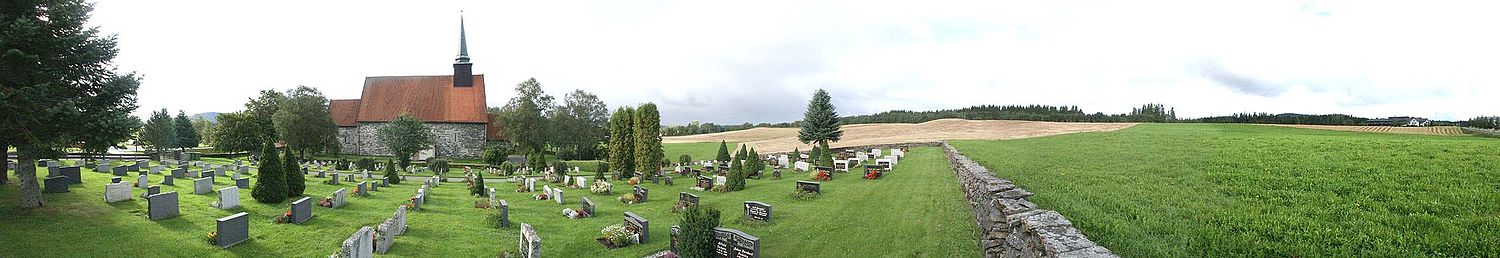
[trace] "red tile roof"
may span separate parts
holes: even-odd
[[[359,107],[361,101],[358,99],[344,99],[340,100],[331,100],[329,106],[331,115],[336,125],[342,127],[348,127],[357,126],[357,119]]]
[[[453,87],[451,74],[439,76],[402,76],[370,77],[366,78],[361,98],[358,103],[356,122],[384,122],[392,120],[402,113],[409,113],[424,122],[475,123],[487,123],[485,95],[485,84],[482,75],[474,75],[474,85],[470,87]],[[336,114],[336,118],[347,114]]]

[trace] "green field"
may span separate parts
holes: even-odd
[[[681,155],[686,154],[696,161],[703,160],[713,160],[717,157],[718,149],[721,143],[715,142],[702,142],[698,143],[685,143],[663,144],[664,156],[670,161],[674,163],[678,162]],[[726,142],[727,146],[733,156],[737,142]]]
[[[379,190],[368,197],[350,197],[348,206],[338,209],[314,207],[314,218],[302,225],[270,223],[273,216],[288,209],[289,202],[261,205],[250,198],[250,190],[241,190],[242,208],[222,211],[208,206],[218,195],[192,195],[190,180],[179,179],[176,186],[163,186],[163,191],[179,191],[182,216],[159,221],[145,219],[145,199],[108,204],[102,200],[103,185],[109,175],[83,169],[84,182],[69,193],[45,194],[46,207],[26,211],[15,207],[16,183],[0,186],[0,234],[5,240],[0,245],[4,257],[324,257],[338,249],[341,242],[361,226],[374,226],[391,215],[398,205],[415,193],[416,181]],[[886,179],[866,180],[850,174],[841,174],[833,181],[823,183],[824,195],[806,202],[789,198],[795,180],[808,178],[806,173],[786,174],[784,179],[749,180],[746,190],[732,193],[697,192],[703,205],[723,210],[723,226],[738,229],[762,238],[763,257],[978,257],[977,231],[966,202],[941,152],[933,147],[916,149]],[[638,257],[668,248],[669,226],[676,224],[680,216],[669,211],[680,191],[691,191],[692,179],[678,177],[675,186],[644,184],[650,191],[650,201],[629,206],[614,200],[630,186],[615,181],[615,195],[593,195],[577,189],[565,190],[566,205],[530,199],[531,193],[515,193],[515,184],[492,184],[510,204],[514,228],[496,229],[485,227],[482,210],[472,207],[476,198],[466,194],[463,183],[451,182],[434,189],[422,211],[408,213],[408,228],[386,257],[492,257],[499,252],[516,252],[519,222],[533,225],[539,233],[545,257]],[[621,223],[623,211],[638,213],[650,221],[651,243],[607,251],[594,240],[606,225]],[[202,240],[214,227],[214,219],[243,211],[251,214],[251,240],[223,251]],[[763,201],[774,206],[774,224],[752,226],[738,223],[745,200]],[[580,196],[589,196],[598,206],[599,217],[571,221],[561,216],[562,208],[578,208]],[[324,179],[309,177],[307,194],[320,198],[347,184],[332,186],[319,183]],[[231,185],[227,178],[217,179],[215,189]],[[161,175],[150,175],[151,182],[161,181]]]
[[[1365,256],[1376,257],[1443,256],[1479,257],[1500,255],[1500,161],[1500,142],[1492,138],[1344,132],[1249,125],[1203,124],[1144,124],[1113,132],[1087,133],[1004,141],[959,141],[952,144],[1002,177],[1038,194],[1030,198],[1042,208],[1059,210],[1094,241],[1125,257],[1269,256]]]

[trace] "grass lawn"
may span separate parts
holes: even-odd
[[[699,143],[685,143],[663,144],[663,149],[665,158],[674,163],[679,162],[680,155],[687,154],[695,161],[708,160],[713,160],[717,158],[720,143],[716,142],[701,142]],[[732,156],[737,142],[726,142]]]
[[[415,181],[379,190],[368,197],[350,197],[348,206],[338,209],[314,207],[314,218],[304,225],[271,224],[272,217],[288,209],[290,203],[260,204],[251,199],[249,189],[241,190],[242,208],[222,211],[208,206],[218,195],[192,195],[189,179],[176,180],[177,186],[163,186],[163,191],[179,191],[182,216],[159,221],[145,219],[145,199],[108,204],[102,200],[103,184],[110,176],[83,169],[84,182],[69,193],[44,194],[48,205],[40,209],[22,211],[15,206],[16,183],[0,186],[0,235],[0,252],[9,257],[185,257],[189,256],[324,257],[338,249],[341,242],[361,226],[374,226],[391,215],[397,206],[415,193]],[[914,149],[897,169],[881,180],[865,180],[854,174],[841,174],[832,182],[824,182],[822,197],[802,202],[789,198],[796,180],[809,177],[807,173],[787,173],[784,179],[749,180],[745,191],[729,193],[697,192],[703,205],[723,210],[722,226],[739,229],[761,238],[763,257],[888,257],[893,256],[978,257],[977,232],[964,198],[940,150],[933,148]],[[513,228],[496,229],[485,227],[483,210],[472,207],[477,198],[468,196],[463,183],[451,182],[434,189],[422,211],[408,213],[408,228],[386,257],[492,257],[498,252],[517,252],[519,223],[530,223],[539,232],[545,257],[638,257],[669,248],[669,226],[677,224],[680,215],[669,212],[680,191],[691,191],[692,178],[678,177],[675,186],[644,184],[650,191],[650,201],[629,206],[615,200],[630,186],[616,181],[614,195],[594,195],[579,189],[565,189],[566,205],[530,199],[531,193],[516,193],[514,184],[492,184],[510,204]],[[650,220],[651,242],[608,251],[594,240],[606,225],[621,223],[624,211],[635,212]],[[224,251],[206,243],[202,238],[214,228],[214,219],[243,211],[251,214],[251,240]],[[774,224],[755,226],[739,225],[743,200],[763,201],[774,206]],[[562,208],[578,208],[581,195],[597,203],[598,217],[572,221],[561,216]],[[350,184],[331,186],[320,183],[325,179],[308,177],[308,194],[318,199]],[[219,178],[214,188],[230,186],[230,179]],[[161,181],[161,175],[150,175],[151,182]]]
[[[1370,256],[1375,257],[1418,256],[1494,256],[1500,253],[1500,175],[1500,140],[1465,136],[1435,136],[1345,132],[1231,124],[1144,124],[1114,132],[1085,133],[1004,141],[957,141],[952,144],[1002,177],[1038,194],[1030,198],[1043,208],[1059,210],[1094,241],[1125,257],[1249,256]]]

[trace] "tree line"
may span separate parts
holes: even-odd
[[[1490,129],[1500,129],[1500,116],[1479,116],[1471,119],[1467,121],[1467,126],[1472,127]]]

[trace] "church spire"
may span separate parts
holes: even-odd
[[[460,47],[458,56],[453,65],[454,70],[453,81],[453,87],[470,87],[474,85],[474,78],[472,70],[473,65],[470,61],[467,51],[466,34],[464,27],[462,12],[460,18]]]

